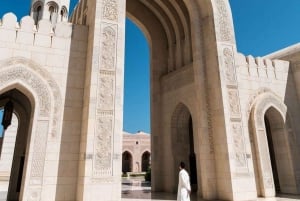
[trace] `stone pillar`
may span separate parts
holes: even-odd
[[[85,90],[85,94],[81,145],[78,188],[78,200],[98,201],[100,198],[104,201],[115,201],[121,199],[121,172],[122,154],[123,100],[124,54],[125,32],[125,8],[126,2],[117,0],[92,0],[88,2],[89,13],[87,21],[89,26],[89,38]]]
[[[246,117],[242,115],[240,100],[240,95],[235,62],[235,54],[237,53],[232,19],[230,8],[228,0],[213,0],[214,17],[215,27],[217,55],[218,56],[216,73],[213,69],[207,71],[213,79],[209,81],[209,91],[213,90],[220,95],[218,100],[216,99],[210,103],[214,143],[216,166],[217,184],[218,198],[226,200],[248,200],[255,199],[257,196],[254,177],[251,169],[252,165],[251,158],[250,142],[248,132],[243,124]],[[210,98],[213,98],[213,93],[211,93]]]

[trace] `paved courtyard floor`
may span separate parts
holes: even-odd
[[[122,201],[148,201],[152,200],[159,201],[172,201],[176,200],[176,194],[160,193],[152,193],[151,191],[151,187],[149,183],[145,182],[138,178],[134,178],[136,179],[123,179],[122,182]],[[300,194],[299,196],[287,195],[279,195],[278,197],[274,198],[261,198],[254,200],[250,200],[253,201],[300,201]],[[205,200],[196,197],[198,196],[192,194],[191,201],[205,201]]]

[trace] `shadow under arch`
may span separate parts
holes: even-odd
[[[128,172],[132,172],[133,170],[133,156],[131,152],[127,150],[125,150],[124,152],[123,150],[122,157],[122,170],[123,174],[124,174]]]
[[[190,180],[192,191],[196,192],[199,189],[201,189],[200,185],[198,182],[197,175],[198,171],[197,170],[196,157],[194,145],[193,121],[191,114],[188,108],[184,104],[180,103],[176,107],[174,112],[172,116],[171,125],[171,137],[172,145],[173,151],[172,149],[173,167],[180,167],[178,163],[183,162],[186,164],[186,168],[190,175]],[[177,169],[175,168],[175,172],[173,174],[174,179],[176,185],[178,182],[178,178]],[[177,188],[175,184],[172,191],[176,192]]]
[[[2,90],[6,92],[0,93],[0,104],[1,106],[5,105],[8,101],[12,102],[14,106],[14,112],[18,120],[18,125],[9,125],[12,126],[18,126],[16,136],[15,143],[12,147],[14,151],[13,150],[11,161],[6,161],[8,160],[7,153],[2,153],[6,154],[6,157],[2,158],[2,154],[1,152],[1,162],[7,163],[11,163],[11,167],[1,166],[3,168],[7,168],[11,174],[7,175],[10,179],[7,181],[8,189],[7,195],[4,199],[11,200],[19,200],[22,195],[22,192],[26,183],[24,179],[26,175],[24,174],[28,166],[29,152],[29,147],[33,146],[31,141],[32,135],[31,136],[32,125],[32,121],[34,114],[33,107],[31,106],[35,104],[31,102],[30,98],[23,93],[29,94],[29,91],[25,90],[19,90],[23,87],[18,87],[14,85],[15,88],[7,90]],[[4,140],[6,131],[4,131]]]
[[[297,185],[295,171],[294,169],[293,158],[291,150],[291,143],[289,140],[286,122],[287,108],[283,102],[272,92],[265,92],[256,98],[252,107],[249,120],[249,127],[250,139],[252,138],[251,150],[252,150],[254,169],[255,174],[256,188],[258,196],[269,197],[274,197],[278,193],[297,193]]]
[[[150,160],[151,156],[150,151],[146,150],[147,151],[142,152],[141,159],[141,171],[143,172],[147,172],[147,171],[150,166]]]

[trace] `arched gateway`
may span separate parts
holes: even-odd
[[[274,197],[276,192],[299,194],[300,190],[299,134],[300,130],[299,80],[300,46],[263,58],[246,57],[237,53],[229,0],[80,0],[74,11],[69,23],[65,22],[69,4],[69,0],[32,0],[31,17],[23,17],[19,24],[12,12],[3,16],[0,25],[0,109],[13,107],[12,124],[18,124],[5,130],[8,135],[16,131],[13,157],[5,158],[7,147],[3,145],[0,157],[0,191],[5,188],[7,195],[2,199],[38,201],[70,200],[87,201],[117,201],[121,200],[122,148],[125,18],[129,18],[138,25],[147,37],[150,47],[151,61],[151,173],[152,191],[173,193],[177,190],[178,162],[185,161],[190,172],[192,187],[199,197],[209,200],[254,200],[259,196]],[[127,164],[122,170],[129,171],[131,164],[129,154]],[[290,59],[293,71],[289,70],[289,63],[276,58]],[[149,164],[149,155],[144,156],[145,167]]]

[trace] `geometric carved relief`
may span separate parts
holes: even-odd
[[[235,153],[235,158],[236,166],[239,167],[247,167],[246,155],[245,150],[245,146],[243,133],[241,123],[232,123],[232,128],[234,145]]]
[[[118,0],[104,0],[103,3],[103,9],[102,13],[103,19],[107,20],[116,21],[118,18]]]
[[[234,41],[233,36],[233,30],[231,30],[230,15],[228,12],[227,7],[224,1],[225,0],[215,0],[215,2],[217,10],[217,20],[218,32],[219,32],[218,36],[218,40],[221,41],[232,42]]]

